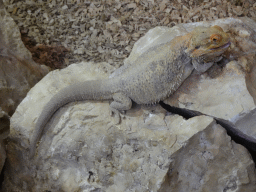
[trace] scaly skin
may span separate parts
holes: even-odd
[[[227,50],[230,45],[230,40],[228,34],[223,31],[221,27],[217,26],[211,27],[198,27],[186,35],[177,37],[170,42],[153,47],[148,50],[139,57],[134,64],[120,68],[121,73],[107,80],[102,80],[88,81],[71,85],[58,92],[46,105],[43,110],[36,123],[34,132],[30,148],[30,159],[35,155],[36,145],[40,137],[45,126],[55,112],[65,104],[76,101],[89,100],[106,100],[111,99],[115,100],[110,105],[111,111],[117,114],[122,110],[130,110],[133,101],[139,104],[149,104],[157,102],[166,98],[175,91],[190,74],[195,69],[200,72],[204,72],[211,67],[213,63],[219,61],[223,52]]]

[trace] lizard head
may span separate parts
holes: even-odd
[[[209,27],[197,27],[190,33],[191,37],[191,40],[187,50],[186,51],[190,56],[191,57],[206,63],[213,62],[219,59],[215,59],[220,57],[224,51],[225,52],[229,47],[231,43],[230,42],[230,38],[228,34],[224,32],[222,28],[216,25],[215,26]]]

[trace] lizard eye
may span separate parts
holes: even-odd
[[[213,34],[213,36],[212,34],[210,38],[211,42],[217,43],[215,42],[220,42],[222,40],[222,36],[218,34]]]
[[[200,47],[201,46],[196,46],[195,49],[199,49]]]

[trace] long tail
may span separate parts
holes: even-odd
[[[52,116],[58,109],[67,104],[71,102],[77,101],[90,100],[105,100],[112,99],[112,97],[113,86],[112,85],[112,90],[109,85],[110,84],[112,83],[108,81],[110,80],[103,81],[99,80],[94,80],[96,81],[88,81],[74,84],[67,87],[61,90],[55,95],[51,98],[51,99],[44,107],[36,123],[35,128],[32,139],[30,143],[30,152],[29,157],[30,159],[34,157],[36,149],[36,145],[37,143],[40,138],[45,126]]]

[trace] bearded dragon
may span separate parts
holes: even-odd
[[[35,155],[36,146],[45,126],[55,112],[65,104],[76,101],[91,100],[107,100],[114,99],[110,106],[111,111],[119,115],[119,111],[128,110],[132,107],[132,100],[138,104],[151,104],[163,100],[173,93],[191,73],[194,69],[202,73],[211,67],[214,62],[219,62],[222,58],[222,54],[227,50],[230,45],[230,39],[228,34],[224,32],[222,28],[218,26],[210,27],[197,27],[191,32],[183,36],[176,37],[169,42],[152,47],[146,51],[132,64],[121,68],[121,73],[114,77],[106,80],[97,80],[75,83],[61,90],[55,95],[50,100],[44,107],[35,125],[35,129],[32,137],[29,155],[31,159]]]

